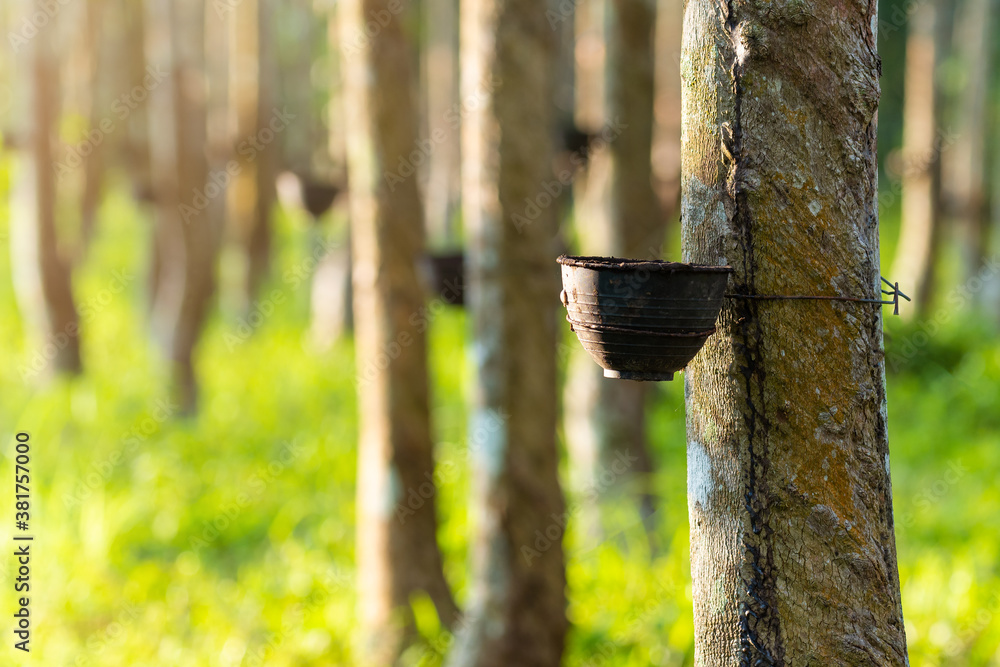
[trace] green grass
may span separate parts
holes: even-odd
[[[37,537],[32,565],[33,665],[348,665],[355,631],[353,541],[356,424],[353,355],[349,341],[321,353],[307,340],[308,290],[282,280],[285,271],[302,263],[308,248],[305,226],[296,218],[280,218],[276,278],[268,288],[286,296],[249,339],[232,344],[239,318],[228,306],[211,320],[198,354],[204,409],[190,421],[168,416],[167,369],[148,340],[144,296],[149,220],[122,197],[112,196],[103,210],[101,233],[77,277],[77,299],[98,311],[84,329],[85,376],[69,381],[24,383],[17,370],[33,355],[36,340],[19,315],[10,282],[7,212],[0,214],[0,442],[4,442],[0,479],[11,479],[13,436],[18,429],[32,433],[32,531]],[[911,665],[1000,665],[1000,542],[998,538],[1000,450],[1000,347],[991,329],[956,314],[889,378],[890,435],[900,569]],[[566,665],[690,665],[693,661],[682,383],[656,388],[651,438],[657,450],[658,538],[664,549],[652,560],[632,505],[622,501],[612,508],[626,528],[595,546],[573,522],[568,535],[571,632]],[[441,490],[442,540],[448,577],[461,600],[466,598],[469,478],[464,446],[465,326],[461,312],[450,308],[432,323],[433,417],[441,460],[457,464]],[[0,569],[0,614],[13,614],[12,559],[6,556]],[[916,335],[915,328],[888,321],[889,351]],[[417,600],[418,617],[429,636],[437,632],[433,613]],[[105,296],[114,269],[132,277],[122,291]],[[440,662],[425,645],[412,653],[428,666]],[[3,664],[22,659],[11,650],[8,620]],[[9,522],[0,522],[0,544],[11,544]],[[0,513],[13,517],[10,494],[4,492]]]

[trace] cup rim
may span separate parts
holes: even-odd
[[[611,257],[591,256],[572,256],[563,254],[557,258],[557,262],[564,266],[601,270],[632,272],[642,269],[652,272],[670,273],[677,272],[733,273],[733,267],[727,265],[723,266],[675,262],[663,260],[643,260]]]

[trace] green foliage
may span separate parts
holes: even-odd
[[[287,296],[249,337],[241,337],[239,315],[225,312],[211,322],[198,354],[204,406],[198,417],[183,421],[170,415],[166,368],[148,340],[144,293],[149,221],[126,200],[112,196],[102,212],[103,229],[76,277],[77,299],[96,309],[83,332],[85,376],[68,381],[23,380],[18,370],[32,358],[38,342],[17,311],[11,288],[6,210],[0,217],[0,368],[0,439],[4,444],[0,479],[12,479],[11,444],[16,430],[30,431],[32,446],[32,533],[36,535],[32,598],[35,665],[351,665],[355,617],[353,545],[356,426],[353,353],[349,341],[321,353],[307,343],[308,283],[296,286],[282,278],[308,256],[307,232],[299,219],[281,217],[274,288]],[[890,430],[900,572],[912,665],[996,665],[1000,659],[1000,543],[995,532],[1000,500],[995,478],[1000,466],[1000,346],[989,330],[954,316],[889,376]],[[659,469],[654,484],[661,508],[655,516],[658,551],[652,554],[633,499],[628,494],[608,499],[605,525],[618,526],[599,540],[585,531],[582,512],[574,512],[566,538],[571,622],[567,666],[693,665],[682,382],[676,381],[656,387],[651,436]],[[467,599],[469,518],[464,391],[471,379],[464,355],[465,323],[461,312],[449,307],[432,322],[433,419],[438,443],[441,531],[447,574],[460,601]],[[426,598],[412,604],[425,639],[406,658],[411,665],[436,666],[449,639]],[[0,569],[0,614],[12,614],[12,559],[5,558]],[[917,330],[888,317],[888,356]],[[119,293],[108,290],[115,270],[130,278]],[[4,493],[3,516],[12,516],[10,493]],[[11,527],[3,523],[0,541],[9,545]],[[579,508],[579,497],[570,493],[568,507]]]

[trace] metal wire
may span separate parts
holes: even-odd
[[[881,281],[890,287],[891,291],[881,289],[882,294],[894,297],[890,300],[870,299],[844,296],[780,295],[760,295],[726,294],[726,298],[735,298],[755,300],[818,300],[869,303],[894,306],[893,315],[899,315],[899,298],[901,297],[907,301],[911,301],[910,297],[900,291],[897,283],[890,282],[882,276]]]

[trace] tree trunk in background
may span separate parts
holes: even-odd
[[[413,592],[426,591],[444,624],[450,626],[459,614],[444,576],[436,535],[437,528],[432,434],[430,428],[426,332],[412,323],[410,317],[421,312],[426,302],[415,264],[424,249],[423,211],[415,178],[395,182],[386,176],[416,147],[417,118],[409,45],[402,28],[407,14],[390,11],[394,0],[348,0],[341,2],[339,19],[344,45],[353,44],[367,21],[380,17],[385,26],[357,49],[343,50],[348,157],[352,190],[350,203],[354,262],[353,270],[360,425],[358,461],[357,557],[363,665],[393,665],[412,628],[408,603]]]
[[[1000,259],[1000,108],[994,107],[993,114],[992,159],[991,170],[992,183],[990,201],[990,225],[988,258],[994,262]],[[985,281],[983,288],[983,302],[986,313],[996,325],[1000,326],[1000,281],[995,277],[991,280]]]
[[[948,202],[956,214],[964,268],[963,280],[968,280],[979,272],[985,256],[988,212],[986,207],[987,113],[990,85],[994,6],[993,0],[966,0],[958,11],[955,42],[968,77],[961,94],[957,140],[945,163],[944,180]],[[980,290],[976,298],[978,303],[982,295]]]
[[[140,201],[150,201],[153,197],[149,128],[149,114],[150,100],[148,99],[132,108],[124,121],[125,127],[126,158],[125,163],[135,198]],[[121,14],[125,25],[123,46],[126,62],[123,66],[127,73],[129,90],[142,85],[147,74],[146,43],[146,18],[144,4],[126,0],[119,0],[120,4],[115,7]],[[159,273],[155,266],[150,269],[151,292],[155,292],[155,281]]]
[[[655,120],[652,153],[654,183],[664,217],[668,222],[673,219],[678,211],[680,192],[681,92],[680,69],[681,44],[684,0],[659,0],[657,10],[655,49],[656,75],[654,109]],[[663,252],[663,258],[669,258],[670,252]]]
[[[909,288],[914,305],[903,309],[904,316],[919,316],[925,313],[930,301],[939,241],[939,201],[941,170],[938,124],[940,95],[936,83],[937,64],[941,54],[936,53],[938,8],[936,2],[925,2],[917,5],[910,17],[906,48],[906,68],[904,98],[904,126],[902,180],[902,218],[899,241],[892,269],[892,279]]]
[[[588,492],[601,470],[603,454],[611,449],[610,437],[620,425],[612,422],[617,414],[617,402],[605,410],[599,409],[607,399],[608,384],[620,387],[623,383],[604,379],[601,370],[580,346],[574,344],[569,355],[566,381],[563,388],[563,424],[570,465],[570,485],[574,492],[584,494],[579,518],[583,534],[594,541],[603,538],[599,498]],[[606,75],[607,53],[605,42],[608,4],[606,0],[581,0],[575,7],[575,126],[586,132],[598,132],[607,120],[609,102],[605,86],[611,78]],[[604,143],[589,151],[586,168],[578,173],[573,184],[573,220],[580,253],[586,255],[610,255],[613,230],[611,220],[611,151]],[[635,432],[628,423],[619,436],[634,443]]]
[[[35,318],[42,323],[45,337],[42,352],[53,370],[59,373],[79,373],[81,369],[79,338],[79,319],[72,292],[71,265],[60,249],[57,227],[57,172],[55,160],[60,100],[60,75],[54,42],[60,33],[54,22],[38,33],[31,45],[32,107],[33,123],[31,127],[30,197],[21,220],[15,219],[12,243],[12,264],[31,263],[24,270],[14,270],[28,277],[31,287],[28,292],[41,296],[44,316]],[[16,250],[23,247],[27,252],[24,256]],[[35,304],[25,305],[30,310]]]
[[[621,135],[612,142],[611,217],[615,244],[610,254],[637,259],[657,259],[663,257],[667,220],[654,191],[651,150],[654,130],[654,76],[656,0],[613,0],[609,48],[610,52],[609,83],[611,121],[622,126]],[[647,440],[646,408],[651,384],[631,381],[617,381],[604,378],[602,369],[594,367],[593,371],[599,374],[604,396],[609,401],[593,407],[617,416],[609,420],[608,440],[603,448],[606,466],[620,453],[633,449],[638,460],[633,471],[641,480],[641,497],[643,517],[649,534],[653,535],[652,515],[656,508],[652,480],[654,467]]]
[[[462,130],[462,202],[468,239],[469,310],[472,323],[476,385],[470,421],[469,445],[474,467],[474,510],[473,578],[465,622],[447,663],[452,667],[554,667],[560,664],[567,627],[562,531],[567,519],[558,477],[556,351],[559,284],[555,250],[557,229],[556,210],[551,203],[526,211],[526,200],[535,201],[552,176],[552,81],[555,68],[555,35],[546,18],[547,3],[530,0],[463,0],[461,7],[462,97],[478,94],[480,102],[466,117]]]
[[[105,32],[106,13],[104,0],[87,0],[85,7],[86,34],[87,50],[89,54],[88,123],[90,131],[102,131],[99,127],[102,119],[111,109],[105,93],[105,82],[112,66],[108,56],[110,44],[109,34]],[[85,251],[94,233],[97,212],[102,194],[103,186],[105,156],[112,138],[104,136],[101,142],[90,142],[91,151],[85,160],[84,183],[81,201],[81,250]]]
[[[274,11],[270,0],[244,0],[234,10],[232,40],[232,97],[236,109],[237,127],[236,139],[238,147],[250,137],[265,138],[272,135],[268,124],[274,118],[273,71],[273,35]],[[263,150],[253,150],[251,156],[237,151],[236,159],[242,164],[242,170],[234,180],[228,202],[237,236],[245,254],[245,268],[243,288],[243,308],[249,312],[269,270],[271,243],[271,214],[275,199],[275,158],[278,148],[274,145],[266,145],[260,141]],[[300,122],[307,122],[304,116]]]
[[[429,155],[425,206],[428,231],[432,242],[438,245],[454,244],[456,235],[452,220],[459,201],[460,169],[460,131],[450,112],[458,102],[458,0],[428,0],[424,5],[427,45],[424,51],[424,76],[426,88],[427,136],[434,146]]]
[[[608,59],[604,68],[606,103],[592,105],[595,109],[608,108],[603,124],[610,129],[610,153],[602,150],[591,162],[577,226],[582,254],[642,258],[660,258],[665,243],[666,219],[653,188],[651,148],[654,124],[654,27],[656,23],[656,6],[654,0],[613,0],[608,22]],[[652,516],[656,509],[651,477],[654,469],[647,439],[646,406],[650,385],[640,382],[605,379],[601,368],[578,350],[574,356],[566,388],[565,417],[567,437],[576,457],[587,467],[580,481],[590,486],[620,453],[639,459],[620,483],[639,478],[641,510],[649,535],[653,535]],[[598,213],[588,216],[588,208]],[[600,90],[596,84],[588,89]]]
[[[223,188],[208,181],[208,164],[205,152],[207,136],[205,82],[202,75],[205,59],[205,5],[199,0],[146,0],[146,14],[148,60],[154,71],[166,73],[163,79],[149,93],[151,157],[155,180],[153,184],[156,203],[155,266],[158,271],[153,298],[152,328],[173,366],[174,388],[183,413],[190,414],[197,408],[197,386],[193,364],[193,353],[211,303],[215,280],[215,267],[220,231],[216,198],[223,195]]]
[[[879,305],[843,302],[727,300],[714,335],[685,373],[688,428],[688,485],[695,628],[695,662],[699,665],[906,665],[907,661],[895,547],[887,436],[882,321]],[[762,0],[726,4],[689,0],[686,9],[683,59],[684,109],[682,218],[685,261],[734,267],[730,291],[737,294],[879,296],[879,273],[876,146],[879,64],[876,49],[877,3],[833,3],[811,0],[777,6]]]
[[[334,9],[328,9],[325,13],[327,20],[327,51],[331,56],[333,80],[330,84],[326,123],[327,131],[327,140],[326,153],[334,171],[339,172],[342,181],[347,182],[343,177],[346,161],[346,130],[344,122],[344,106],[342,98],[344,74],[342,70],[343,64],[339,58],[333,56],[341,52],[339,13]]]

